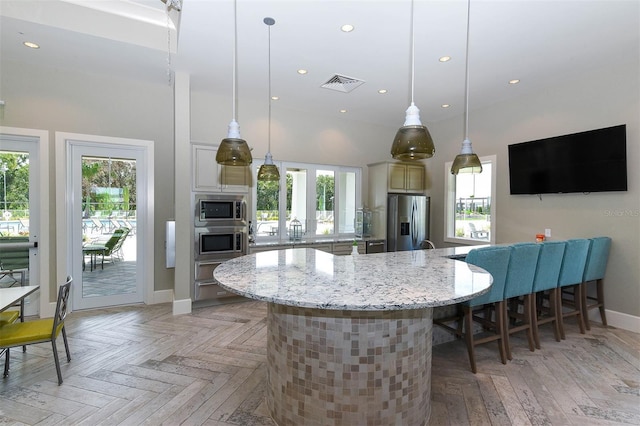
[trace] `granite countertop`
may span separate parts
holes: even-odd
[[[245,297],[291,306],[336,310],[357,310],[370,311],[414,309],[441,306],[458,303],[487,292],[492,282],[491,275],[479,267],[445,257],[440,250],[422,250],[380,253],[363,255],[337,256],[310,248],[296,248],[292,249],[268,251],[244,256],[224,262],[214,270],[214,277],[221,287]]]

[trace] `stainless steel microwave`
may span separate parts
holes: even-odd
[[[198,194],[195,200],[195,227],[202,227],[223,225],[230,226],[246,226],[247,222],[246,213],[247,208],[244,195],[232,194]]]
[[[195,241],[196,259],[217,259],[222,260],[231,258],[246,254],[248,250],[248,239],[246,227],[235,227],[217,226],[219,227],[195,228]]]

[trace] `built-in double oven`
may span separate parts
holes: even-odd
[[[213,271],[218,265],[227,260],[247,254],[248,250],[247,204],[243,194],[200,194],[194,196],[195,215],[194,220],[194,252],[195,264],[194,279],[191,296],[194,302],[205,300],[226,298],[234,295],[219,287],[213,277]]]

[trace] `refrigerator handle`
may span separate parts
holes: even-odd
[[[413,247],[414,248],[416,247],[417,243],[417,231],[416,226],[417,228],[416,219],[417,221],[416,212],[417,208],[416,206],[416,202],[414,199],[412,203],[411,220],[411,236]]]

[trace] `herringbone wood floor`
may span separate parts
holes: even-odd
[[[0,424],[60,425],[139,425],[274,425],[268,416],[264,400],[266,331],[265,325],[266,305],[259,301],[195,309],[191,315],[172,316],[170,305],[134,306],[75,312],[68,317],[67,324],[72,360],[68,365],[61,351],[64,383],[58,387],[50,346],[45,344],[30,346],[27,351],[12,350],[11,375],[0,382]],[[436,346],[433,353],[433,368],[431,425],[493,424],[498,425],[591,425],[640,424],[640,334],[594,325],[586,335],[580,335],[575,324],[569,323],[567,340],[557,343],[548,329],[543,334],[542,349],[530,353],[519,336],[512,338],[514,359],[504,366],[499,361],[496,347],[492,343],[478,348],[478,375],[470,372],[464,343],[456,341]]]

